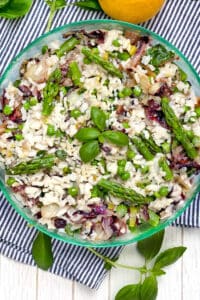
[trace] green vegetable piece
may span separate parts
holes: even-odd
[[[76,61],[72,61],[69,65],[69,75],[71,78],[75,86],[79,86],[80,87],[82,85],[81,80],[82,75],[77,62]]]
[[[187,81],[187,74],[180,68],[179,67],[179,72],[180,80],[184,82]]]
[[[68,194],[72,196],[72,197],[76,197],[78,195],[79,191],[78,187],[74,186],[72,188],[71,186],[68,190]]]
[[[156,227],[160,222],[160,217],[154,212],[150,210],[148,210],[149,218],[148,222],[151,226]]]
[[[27,102],[24,102],[23,106],[26,111],[30,110],[31,106],[29,102],[30,101],[25,101]]]
[[[172,108],[170,107],[168,98],[165,97],[161,99],[161,102],[162,110],[165,116],[165,119],[167,123],[171,128],[171,129],[174,134],[176,139],[181,143],[187,154],[189,158],[194,159],[198,154],[194,146],[190,141],[188,137],[186,132],[182,126],[179,120],[176,116]]]
[[[35,97],[31,97],[29,101],[30,106],[35,106],[38,102],[38,101]]]
[[[120,147],[127,146],[129,142],[129,139],[127,135],[119,131],[115,131],[109,130],[104,132],[103,131],[102,135],[107,141]]]
[[[167,186],[164,186],[160,188],[158,192],[161,197],[164,197],[168,195],[169,191],[169,190]]]
[[[47,270],[52,266],[53,262],[53,256],[51,242],[51,238],[43,233],[39,231],[33,243],[32,248],[32,255],[35,262],[38,267],[44,270]]]
[[[13,84],[14,87],[18,88],[20,86],[21,82],[21,80],[15,80],[15,82]]]
[[[144,281],[141,286],[140,293],[140,299],[151,300],[156,300],[158,291],[158,286],[156,277],[152,275],[153,276],[146,277]]]
[[[134,144],[139,153],[143,155],[144,158],[148,161],[152,160],[154,157],[154,156],[150,151],[148,147],[146,145],[142,140],[142,139],[138,137],[134,137],[132,140],[132,141]]]
[[[126,205],[124,204],[119,204],[116,208],[116,212],[119,217],[123,217],[127,214],[128,210]]]
[[[129,53],[127,52],[121,52],[123,53],[119,52],[117,54],[117,58],[120,60],[125,61],[129,59],[131,57]]]
[[[188,248],[184,247],[180,246],[181,247],[176,247],[168,249],[163,252],[159,254],[155,261],[154,268],[155,269],[160,269],[174,263],[175,262],[181,257],[186,250]]]
[[[119,92],[118,96],[121,98],[130,97],[128,96],[132,95],[132,89],[127,87],[124,88]]]
[[[136,153],[132,150],[128,150],[126,154],[127,155],[127,159],[130,160],[131,160],[135,157]]]
[[[78,109],[74,109],[70,112],[70,116],[76,119],[82,115],[81,111]]]
[[[77,38],[73,37],[70,38],[62,44],[58,50],[57,49],[56,53],[59,58],[66,54],[75,48],[77,44],[78,45],[79,44],[79,40]]]
[[[156,144],[152,137],[153,136],[149,136],[149,137],[147,140],[144,135],[141,135],[141,137],[143,141],[149,150],[153,153],[162,153],[162,149]]]
[[[73,232],[71,224],[68,223],[65,227],[65,233],[69,236],[74,236],[74,230]]]
[[[56,156],[57,157],[61,160],[65,160],[67,156],[67,152],[63,150],[56,150],[55,154]]]
[[[118,39],[116,39],[112,41],[112,45],[116,47],[120,47],[121,45]]]
[[[84,144],[83,144],[79,151],[80,156],[82,161],[86,163],[92,160],[100,153],[100,149],[98,141],[90,141]]]
[[[123,122],[122,124],[125,129],[131,128],[130,127],[130,126],[128,122]]]
[[[151,57],[150,64],[151,64],[155,67],[159,67],[166,63],[168,61],[174,58],[175,56],[175,55],[172,51],[168,51],[164,46],[160,44],[157,44],[153,46],[148,50],[148,53]]]
[[[118,160],[117,165],[121,167],[125,167],[127,162],[125,159],[120,159],[122,160]]]
[[[24,139],[23,135],[21,134],[15,134],[15,139],[18,141],[20,141]]]
[[[88,141],[97,139],[99,137],[100,133],[98,129],[94,128],[90,127],[92,128],[84,128],[78,129],[80,130],[76,133],[75,138],[82,142],[86,142]]]
[[[3,113],[8,116],[9,115],[11,115],[13,111],[13,108],[8,105],[5,105],[3,109]]]
[[[61,78],[61,73],[60,69],[55,69],[50,76],[44,89],[43,90],[43,97],[42,110],[42,114],[45,116],[49,116],[53,110],[55,105],[55,99],[56,97],[59,93],[59,85]]]
[[[150,197],[145,197],[131,189],[123,187],[122,185],[116,182],[111,181],[107,179],[103,179],[103,178],[98,182],[98,186],[105,190],[106,191],[110,194],[114,196],[124,200],[129,205],[135,204],[135,205],[139,204],[143,204],[148,203],[152,201],[152,198]]]
[[[11,1],[2,0],[3,2],[1,6],[0,4],[0,17],[11,19],[13,19],[21,17],[25,15],[30,9],[33,2],[32,0],[9,0]]]
[[[101,11],[102,11],[102,9],[100,5],[99,4],[98,0],[83,0],[76,2],[72,3],[72,5],[74,5],[86,10]]]
[[[200,137],[198,136],[194,136],[192,140],[193,145],[198,148],[200,147]]]
[[[8,186],[12,186],[16,181],[15,178],[11,177],[9,177],[6,182],[6,183]]]
[[[142,174],[145,174],[149,172],[149,166],[145,166],[140,169],[140,170]]]
[[[141,299],[140,294],[141,288],[141,284],[131,284],[123,287],[119,290],[115,297],[115,300],[148,300],[144,298]]]
[[[163,242],[164,234],[164,230],[162,230],[151,236],[150,237],[140,241],[137,244],[137,249],[142,256],[147,260],[151,260],[152,259],[157,255],[161,248]]]
[[[95,125],[96,125],[98,129],[102,131],[105,130],[106,126],[106,120],[107,118],[105,113],[104,112],[104,111],[97,107],[91,107],[91,118],[94,124]]]
[[[55,160],[55,156],[50,154],[46,154],[48,155],[43,155],[45,156],[35,158],[26,162],[24,162],[20,163],[9,169],[7,169],[7,174],[13,175],[30,174],[34,174],[38,172],[39,170],[44,169],[50,169],[53,167]]]
[[[47,53],[48,49],[48,46],[46,45],[44,45],[41,50],[41,51],[43,55]]]
[[[64,175],[71,174],[71,170],[70,167],[66,166],[68,167],[64,167],[63,169],[63,173]]]
[[[171,145],[167,142],[164,142],[161,146],[165,154],[166,154],[170,153],[171,149]]]
[[[96,64],[98,64],[99,65],[109,73],[114,76],[121,78],[123,78],[123,76],[120,70],[114,66],[111,62],[108,61],[103,59],[103,58],[96,54],[92,53],[92,52],[89,48],[85,47],[82,48],[82,53],[90,60]]]
[[[133,92],[134,96],[138,97],[141,96],[142,92],[142,90],[139,86],[135,86],[133,90]]]
[[[195,107],[195,111],[198,118],[200,117],[200,105],[199,107]]]
[[[50,136],[54,136],[56,132],[54,125],[50,124],[48,124],[47,129],[47,135]]]
[[[165,180],[169,181],[173,179],[173,173],[169,166],[167,161],[165,157],[161,157],[159,160],[159,165],[161,169],[165,172],[165,177],[164,175]]]
[[[129,179],[130,179],[130,173],[128,171],[124,171],[120,176],[123,181],[125,181]]]

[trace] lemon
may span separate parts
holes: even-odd
[[[147,20],[153,17],[161,8],[165,1],[166,0],[112,0],[114,1],[108,0],[99,0],[100,5],[102,9],[103,9],[105,13],[114,19],[117,19],[133,23],[139,23]]]

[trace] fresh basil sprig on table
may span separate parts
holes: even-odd
[[[119,131],[114,131],[110,130],[104,131],[106,127],[106,119],[107,119],[106,115],[103,110],[97,107],[91,107],[91,119],[97,128],[93,127],[86,127],[79,129],[79,130],[74,137],[83,143],[79,151],[80,156],[83,162],[88,162],[94,159],[100,152],[100,143],[104,142],[105,140],[120,147],[127,146],[129,142],[128,136],[125,134]]]

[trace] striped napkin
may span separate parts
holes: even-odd
[[[199,30],[200,26],[200,1],[193,0],[168,0],[163,8],[158,15],[149,21],[141,25],[161,35],[171,42],[181,50],[191,62],[198,72],[200,70],[200,53],[199,40],[200,34]],[[13,57],[17,55],[28,43],[42,34],[45,30],[47,17],[49,10],[43,0],[35,1],[29,14],[23,18],[18,20],[10,20],[0,19],[0,75],[3,72]],[[106,274],[102,261],[91,253],[85,248],[67,244],[54,239],[53,244],[53,249],[55,260],[50,272],[81,283],[91,288],[97,289]],[[0,253],[20,262],[32,265],[34,264],[31,254],[31,246],[37,230],[28,227],[26,222],[20,217],[8,203],[0,191]],[[53,23],[53,28],[75,21],[90,19],[107,19],[106,15],[102,13],[85,11],[75,7],[70,6],[57,13]],[[199,196],[195,200],[183,215],[174,223],[176,225],[195,227],[200,227],[200,211]],[[100,253],[112,258],[116,257],[120,254],[122,247],[98,249]]]

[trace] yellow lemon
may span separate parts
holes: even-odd
[[[161,8],[165,1],[166,0],[111,0],[99,0],[100,5],[102,9],[103,9],[105,13],[114,19],[117,19],[133,23],[139,23],[147,20],[153,17]]]

